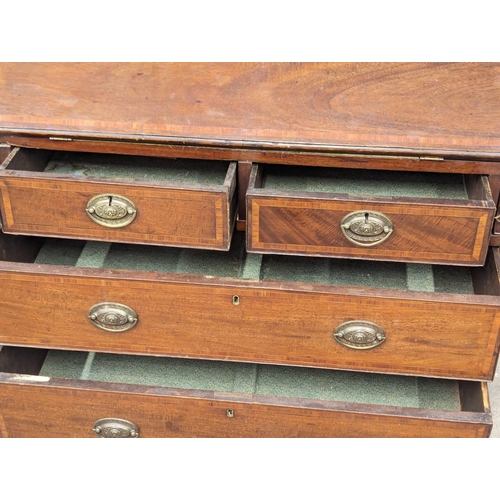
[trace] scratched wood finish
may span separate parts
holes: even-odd
[[[495,63],[85,63],[3,63],[0,67],[0,128],[6,132],[18,132],[49,136],[88,136],[121,139],[158,138],[187,144],[284,146],[288,148],[318,150],[357,150],[397,153],[417,150],[431,153],[500,158],[500,64]]]
[[[219,186],[166,183],[149,181],[101,180],[80,178],[76,176],[49,174],[38,171],[46,164],[47,154],[20,149],[12,152],[0,172],[0,193],[3,231],[7,233],[134,243],[138,244],[161,245],[227,250],[230,245],[234,225],[236,197],[236,163],[229,163],[225,183]],[[91,220],[86,211],[88,201],[93,197],[104,193],[113,193],[129,198],[137,206],[137,216],[130,225],[118,228],[106,228]],[[17,164],[23,166],[19,171]]]
[[[435,172],[441,173],[480,174],[500,174],[500,162],[496,161],[466,160],[454,158],[427,157],[417,150],[411,152],[415,156],[372,154],[368,154],[362,150],[357,153],[292,151],[285,149],[266,150],[263,145],[253,148],[239,146],[223,147],[172,144],[168,141],[151,141],[141,142],[139,137],[132,142],[89,138],[67,138],[63,141],[34,136],[2,134],[0,129],[0,139],[14,146],[64,151],[87,152],[161,157],[172,158],[194,158],[212,160],[222,160],[273,164],[344,168],[356,168],[378,170]]]
[[[369,196],[282,191],[260,188],[263,167],[254,164],[247,193],[247,248],[249,252],[358,258],[368,260],[382,260],[479,266],[483,265],[487,251],[493,218],[496,208],[485,176],[468,179],[469,200],[444,200],[417,198],[377,197]],[[388,216],[393,223],[394,231],[388,239],[376,246],[370,247],[360,247],[349,241],[342,232],[341,221],[348,214],[357,211],[376,211]]]
[[[461,386],[462,411],[445,411],[274,397],[234,395],[209,391],[179,390],[164,388],[60,379],[43,379],[0,373],[0,416],[3,416],[2,437],[61,438],[80,437],[96,437],[92,430],[95,422],[101,418],[122,418],[133,422],[139,427],[139,437],[149,438],[158,437],[234,437],[315,438],[338,437],[438,437],[489,437],[492,426],[490,407],[483,404],[480,408],[468,409],[471,401],[488,403],[487,383],[469,382]],[[233,410],[234,417],[227,418],[227,409]]]
[[[475,279],[481,283],[476,295],[435,293],[301,283],[269,282],[159,273],[75,268],[2,262],[0,266],[0,344],[123,353],[268,363],[462,379],[492,380],[497,362],[500,324],[500,298],[498,294],[498,249],[493,249],[486,272],[492,275],[487,281],[479,267]],[[336,326],[348,320],[374,321],[386,331],[387,341],[370,351],[350,349],[336,342],[333,337]],[[139,321],[131,330],[118,334],[104,331],[91,324],[88,318],[90,308],[100,302],[115,302],[127,305],[137,313]],[[233,306],[233,295],[239,296],[239,306]]]

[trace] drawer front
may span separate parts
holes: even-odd
[[[96,422],[103,418],[120,418],[136,424],[139,438],[186,437],[290,438],[295,437],[311,438],[344,437],[439,437],[488,437],[491,431],[491,424],[467,421],[465,414],[462,421],[447,421],[444,415],[434,417],[381,414],[376,412],[349,411],[349,407],[338,411],[300,407],[288,407],[229,401],[217,398],[211,399],[163,397],[143,394],[132,394],[99,390],[88,390],[65,388],[48,388],[11,385],[0,387],[3,417],[3,437],[83,438],[97,437],[93,430]],[[232,410],[234,417],[228,418],[227,409]]]
[[[360,259],[481,266],[484,262],[495,209],[486,177],[472,176],[468,182],[469,200],[445,200],[421,198],[386,198],[367,196],[282,191],[259,188],[260,168],[255,165],[247,195],[247,247],[250,252],[339,257],[350,257]]]
[[[498,297],[411,292],[291,283],[259,283],[203,277],[125,271],[66,269],[54,275],[54,266],[40,265],[35,272],[26,264],[3,263],[0,278],[2,297],[0,301],[0,344],[110,352],[137,353],[225,360],[234,360],[352,370],[470,379],[492,379],[497,360],[500,323],[500,303]],[[385,342],[368,349],[356,349],[334,337],[338,326],[353,321],[374,323],[384,330]],[[122,331],[103,329],[89,320],[93,310],[98,318],[103,303],[126,305],[138,316],[128,322],[129,312],[111,313],[126,319],[120,323],[133,327]]]
[[[276,397],[236,395],[212,392],[42,377],[0,373],[0,436],[5,437],[94,437],[120,433],[119,429],[125,428],[126,437],[219,437],[307,437],[489,437],[492,425],[486,383],[465,383],[462,389],[462,410],[443,410],[412,408],[342,402],[334,402]]]
[[[4,232],[14,234],[38,235],[80,239],[127,242],[139,244],[162,245],[227,250],[230,244],[235,216],[236,165],[227,163],[227,172],[223,183],[219,186],[146,181],[136,181],[90,178],[41,172],[31,172],[20,169],[35,163],[32,152],[17,150],[10,156],[0,174],[1,209]],[[19,162],[19,169],[14,168]]]

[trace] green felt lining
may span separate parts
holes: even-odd
[[[114,244],[99,242],[81,242],[67,241],[67,248],[62,240],[48,239],[40,251],[35,263],[45,264],[66,265],[93,268],[109,268],[222,277],[266,281],[282,281],[368,287],[429,292],[441,292],[465,294],[474,294],[472,279],[469,268],[461,267],[354,260],[272,255],[246,254],[244,236],[238,233],[233,239],[230,250],[226,252],[124,244]]]
[[[468,195],[465,187],[463,175],[415,172],[376,171],[360,169],[348,169],[285,167],[278,165],[264,165],[264,172],[262,188],[268,189],[325,193],[335,193],[353,195],[366,195],[390,197],[408,197],[454,199],[468,200]]]
[[[457,381],[387,375],[292,367],[156,357],[85,353],[78,353],[67,351],[50,351],[40,373],[43,376],[90,380],[105,382],[126,383],[199,390],[204,390],[294,398],[322,400],[448,410],[460,411],[459,387]]]
[[[44,171],[48,173],[90,177],[96,177],[182,183],[190,183],[210,185],[223,185],[228,168],[230,162],[218,161],[209,161],[185,159],[175,159],[84,153],[54,153]]]

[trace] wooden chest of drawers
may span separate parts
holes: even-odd
[[[493,233],[500,187],[500,121],[499,64],[321,64],[86,65],[0,64],[2,166],[0,172],[2,231],[0,273],[0,431],[4,436],[285,437],[489,436],[492,420],[485,381],[494,377],[500,341],[500,256]],[[451,83],[459,80],[477,92],[462,92]],[[443,101],[451,88],[455,98]],[[432,79],[434,92],[424,92]],[[406,95],[404,107],[396,96]]]

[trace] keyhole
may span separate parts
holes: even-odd
[[[369,215],[369,213],[365,213],[364,216],[365,214],[365,223],[368,223]]]
[[[109,206],[113,205],[112,204],[112,196],[110,196],[108,197],[109,201]]]

